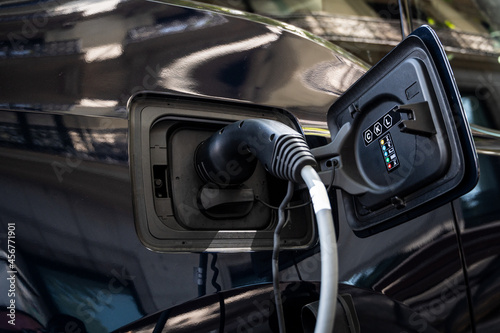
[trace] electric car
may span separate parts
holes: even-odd
[[[499,85],[498,17],[493,1],[324,1],[221,1],[217,2],[113,0],[8,1],[0,4],[0,197],[1,242],[0,332],[311,332],[323,324],[326,312],[336,332],[496,332],[500,326],[499,199]],[[301,167],[289,171],[298,155],[307,157],[320,185],[309,192]],[[331,209],[330,242],[325,242],[319,212]],[[273,253],[275,228],[281,222],[286,223],[281,232],[279,262]],[[283,144],[285,136],[301,147],[299,152]],[[323,297],[328,284],[335,285],[334,298]]]

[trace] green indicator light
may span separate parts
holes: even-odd
[[[387,156],[386,161],[388,164],[390,161],[390,160]]]

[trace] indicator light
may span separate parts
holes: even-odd
[[[387,132],[383,137],[378,139],[379,144],[383,157],[386,168],[387,171],[391,172],[396,169],[400,165],[399,161],[394,145],[391,134]]]

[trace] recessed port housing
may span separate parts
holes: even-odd
[[[278,219],[277,210],[268,206],[278,207],[285,194],[287,183],[268,174],[259,162],[251,177],[241,185],[221,186],[206,183],[197,175],[193,158],[198,145],[228,124],[239,120],[258,118],[277,120],[299,131],[298,121],[287,112],[279,109],[175,96],[161,96],[139,95],[130,103],[130,160],[134,198],[135,225],[140,239],[147,248],[163,252],[240,251],[271,250],[273,245],[273,231]],[[282,234],[282,247],[286,249],[307,248],[315,242],[315,232],[311,207],[306,204],[309,199],[307,191],[297,185],[291,206],[304,205],[294,209]],[[226,173],[238,172],[240,166],[229,163],[226,170],[217,175],[223,179]]]

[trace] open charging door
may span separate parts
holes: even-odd
[[[427,26],[423,26],[410,35],[339,98],[328,112],[328,125],[333,140],[330,144],[313,150],[313,154],[320,163],[326,184],[330,182],[330,168],[336,167],[333,186],[342,189],[339,202],[344,207],[348,224],[360,236],[367,236],[421,215],[470,191],[476,184],[479,176],[476,151],[452,71],[442,46],[433,30]]]

